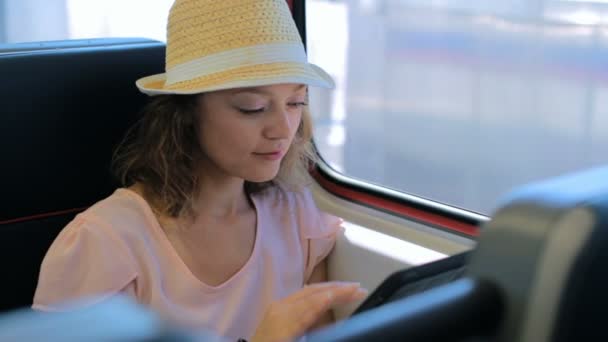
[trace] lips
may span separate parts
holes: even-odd
[[[276,150],[278,151],[266,152],[259,152],[261,153],[255,152],[253,154],[254,156],[268,160],[275,160],[279,159],[283,156],[283,152],[280,150]]]
[[[275,151],[269,152],[254,152],[254,154],[265,155],[281,154],[280,153],[282,152],[279,150]]]

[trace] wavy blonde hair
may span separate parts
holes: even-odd
[[[127,187],[136,184],[141,185],[144,197],[158,214],[174,218],[184,216],[193,217],[197,214],[193,207],[193,200],[197,194],[200,168],[199,166],[203,156],[198,137],[198,126],[199,122],[196,107],[196,95],[163,95],[152,98],[144,108],[140,120],[131,128],[115,151],[112,162],[112,170],[123,186]],[[282,161],[278,174],[273,180],[261,183],[245,182],[245,190],[249,195],[279,184],[290,188],[308,185],[310,178],[307,170],[316,162],[312,146],[312,119],[307,107],[304,107],[302,118],[294,139],[286,155]]]

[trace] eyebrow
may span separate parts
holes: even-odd
[[[267,86],[262,86],[260,87],[251,87],[234,89],[233,94],[246,93],[253,93],[267,95],[271,93],[271,92],[266,90]],[[298,84],[300,85],[296,85],[293,89],[294,92],[301,90],[301,89],[306,87],[306,85],[304,84]]]

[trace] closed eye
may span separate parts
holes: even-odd
[[[265,111],[267,109],[264,107],[253,109],[243,108],[237,107],[237,110],[244,114],[252,114],[261,113]],[[303,107],[308,105],[308,103],[304,102],[290,102],[292,103],[288,103],[288,106],[292,108],[298,108]]]
[[[246,114],[254,114],[263,112],[266,109],[263,107],[261,108],[255,109],[237,108],[241,113]]]
[[[293,103],[289,103],[287,104],[291,107],[297,108],[300,107],[303,107],[308,105],[308,103],[304,102],[291,102]]]

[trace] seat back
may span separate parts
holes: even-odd
[[[501,207],[483,229],[479,242],[469,264],[470,275],[490,281],[500,286],[504,301],[504,317],[498,329],[495,341],[518,341],[522,342],[608,340],[608,331],[603,327],[605,306],[608,302],[608,278],[603,268],[608,264],[608,165],[546,180],[519,188],[504,199]]]
[[[164,72],[164,43],[145,39],[103,40],[81,41],[79,45],[71,41],[47,43],[40,49],[33,49],[32,44],[0,46],[0,74],[3,80],[0,84],[0,147],[2,155],[0,185],[2,196],[0,200],[0,230],[2,245],[0,249],[0,265],[5,275],[0,296],[0,311],[30,305],[36,287],[40,264],[48,248],[60,230],[80,211],[111,193],[118,186],[110,171],[110,164],[113,151],[131,125],[135,122],[146,97],[139,93],[134,83],[138,77]]]

